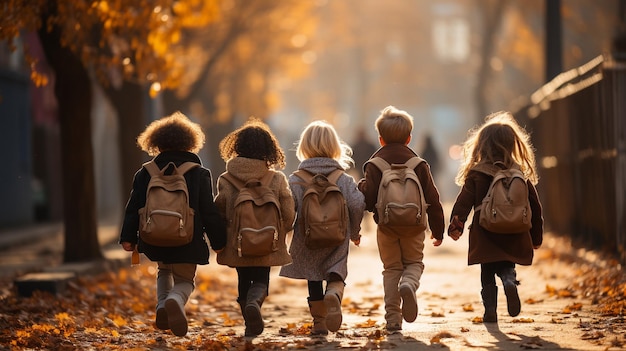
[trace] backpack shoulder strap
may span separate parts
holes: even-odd
[[[414,170],[418,165],[424,161],[425,160],[417,156],[415,156],[405,162],[405,166],[410,169],[412,169]]]
[[[142,167],[143,167],[147,170],[151,177],[155,177],[153,176],[158,175],[161,173],[161,169],[158,167],[154,161],[154,159],[143,164]]]
[[[227,172],[223,172],[220,177],[230,183],[238,190],[242,189],[245,185],[245,184],[238,179],[233,176],[229,173]]]
[[[391,168],[390,164],[386,161],[383,159],[379,157],[374,157],[370,159],[364,164],[371,163],[373,164],[382,172],[387,169]]]
[[[299,184],[305,185],[311,183],[314,176],[311,172],[308,171],[303,169],[299,169],[291,173],[303,180],[304,183],[300,182],[297,183]]]
[[[269,186],[274,176],[274,172],[272,170],[268,170],[268,172],[260,179],[260,183],[265,186]]]
[[[176,168],[178,174],[183,175],[192,169],[200,166],[200,164],[193,162],[185,162]]]
[[[336,169],[327,176],[328,181],[336,186],[339,179],[344,172],[344,171],[340,169]]]

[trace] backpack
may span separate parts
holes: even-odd
[[[348,216],[347,203],[340,189],[337,185],[338,178],[344,173],[343,170],[337,169],[327,176],[320,174],[313,174],[305,170],[298,170],[292,173],[304,181],[300,183],[304,188],[302,200],[300,225],[305,236],[305,245],[310,249],[318,249],[323,248],[336,247],[344,243],[348,230]]]
[[[373,157],[365,163],[371,163],[377,167],[382,173],[376,205],[376,209],[379,220],[378,224],[381,226],[399,229],[411,229],[410,233],[425,231],[428,227],[426,210],[428,206],[425,200],[423,190],[420,182],[415,172],[415,167],[425,160],[419,157],[415,156],[403,164],[390,164],[380,157]]]
[[[506,169],[502,162],[497,162],[493,164],[497,169],[488,166],[486,167],[479,165],[473,169],[494,177],[481,204],[474,211],[480,211],[479,216],[479,225],[488,231],[495,233],[512,234],[527,232],[531,229],[531,211],[529,199],[529,192],[527,182],[521,170],[517,167]]]
[[[228,173],[223,173],[221,177],[233,185],[238,191],[233,207],[234,214],[229,226],[229,237],[236,237],[235,245],[239,257],[255,257],[268,255],[278,250],[279,234],[282,222],[280,203],[276,195],[269,186],[274,174],[270,171],[261,179],[251,179],[244,183]]]
[[[163,247],[173,247],[185,245],[192,241],[194,232],[194,211],[189,205],[189,197],[187,185],[184,175],[187,171],[200,166],[197,162],[186,162],[177,167],[172,161],[160,170],[156,163],[152,160],[142,165],[151,176],[147,189],[145,206],[139,209],[140,224],[139,229],[139,236],[146,244]],[[166,174],[167,169],[172,169],[172,174]]]

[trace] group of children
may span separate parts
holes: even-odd
[[[217,193],[214,198],[211,173],[207,168],[197,167],[184,174],[189,190],[189,205],[195,211],[193,240],[188,244],[176,247],[158,247],[149,245],[140,239],[138,210],[146,203],[146,189],[151,175],[143,167],[136,172],[121,232],[120,243],[125,250],[143,252],[150,260],[158,262],[156,327],[180,336],[186,335],[188,326],[184,307],[194,288],[196,265],[208,264],[210,246],[217,254],[217,263],[236,268],[238,276],[238,301],[245,324],[245,336],[255,336],[263,333],[264,325],[261,309],[268,292],[271,266],[280,266],[280,276],[308,280],[308,304],[313,321],[311,335],[325,335],[338,330],[342,322],[341,302],[343,298],[350,242],[360,245],[360,225],[365,210],[373,212],[375,222],[379,223],[376,205],[382,173],[374,164],[366,163],[363,168],[364,176],[358,181],[346,173],[341,174],[336,183],[345,198],[348,211],[347,236],[339,246],[311,249],[305,243],[305,234],[300,224],[304,189],[303,180],[294,173],[287,177],[281,170],[285,165],[285,155],[270,128],[260,120],[252,119],[225,137],[219,145],[220,153],[226,164],[226,172],[217,178]],[[487,117],[482,125],[472,130],[464,144],[464,159],[455,182],[462,187],[452,210],[447,234],[454,240],[459,239],[472,209],[479,206],[491,181],[491,177],[475,170],[476,165],[500,162],[508,166],[517,165],[527,178],[532,214],[532,227],[529,232],[509,235],[498,235],[481,229],[476,212],[469,227],[469,244],[468,264],[480,264],[483,303],[485,308],[484,322],[496,322],[497,289],[495,275],[503,281],[509,315],[516,316],[520,311],[515,265],[531,265],[534,250],[541,245],[543,228],[541,206],[534,186],[538,180],[532,146],[527,132],[519,126],[509,112],[498,112]],[[386,328],[389,332],[401,330],[403,321],[414,322],[418,313],[416,294],[424,268],[423,253],[426,231],[395,230],[378,224],[376,236],[380,258],[382,262]],[[269,179],[269,187],[279,199],[282,216],[277,247],[268,255],[245,257],[238,252],[236,235],[231,229],[237,188],[224,178],[226,173],[244,183],[251,179]],[[138,146],[152,156],[159,168],[188,161],[202,163],[197,154],[204,142],[204,134],[199,126],[179,112],[151,123],[138,138]],[[351,149],[339,136],[331,124],[315,120],[304,129],[297,144],[298,170],[325,175],[352,167]],[[417,155],[409,146],[414,120],[408,112],[389,106],[382,110],[375,123],[381,147],[372,155],[393,164],[403,163]],[[427,217],[433,246],[441,246],[445,229],[443,208],[428,163],[422,162],[415,167],[427,205]],[[289,232],[293,232],[289,248],[286,239]]]

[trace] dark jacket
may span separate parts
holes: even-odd
[[[533,246],[538,246],[542,244],[543,226],[542,208],[535,187],[528,180],[529,198],[532,214],[532,227],[530,232],[518,234],[500,234],[488,232],[478,225],[479,213],[474,212],[472,223],[469,228],[469,244],[468,265],[504,261],[508,261],[523,265],[531,265],[534,253]],[[481,204],[483,199],[487,192],[493,177],[481,172],[472,170],[468,174],[464,184],[456,200],[452,210],[451,217],[458,216],[461,222],[466,223],[470,211]]]
[[[429,227],[434,238],[442,240],[444,231],[444,215],[439,193],[435,185],[427,162],[422,162],[414,169],[423,189],[425,199],[428,206],[427,210]],[[366,164],[364,168],[364,178],[359,181],[358,188],[365,196],[366,210],[374,213],[374,221],[378,223],[378,216],[375,210],[378,194],[379,185],[382,177],[382,173],[374,164]],[[416,155],[414,151],[404,144],[395,143],[385,145],[375,152],[372,157],[381,157],[390,164],[397,163],[404,163]]]
[[[120,242],[138,243],[138,251],[144,253],[151,261],[161,261],[165,263],[185,263],[208,264],[209,250],[204,233],[206,233],[214,250],[222,249],[226,243],[226,229],[213,200],[212,180],[211,171],[203,167],[196,167],[185,174],[189,195],[190,207],[195,211],[194,222],[194,238],[189,244],[178,247],[158,247],[147,244],[138,237],[139,219],[138,210],[145,206],[147,187],[151,176],[143,166],[134,176],[133,187],[126,207],[124,219],[120,237]],[[155,161],[160,169],[170,162],[174,162],[177,166],[188,161],[201,164],[200,158],[195,154],[188,152],[171,151],[162,153],[155,157]]]

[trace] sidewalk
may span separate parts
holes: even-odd
[[[601,351],[621,349],[611,344],[624,345],[624,323],[611,324],[594,309],[593,302],[581,296],[565,297],[553,292],[566,287],[574,282],[582,263],[555,259],[573,251],[566,240],[546,234],[543,247],[537,250],[533,267],[518,267],[519,292],[522,303],[522,313],[514,318],[507,315],[504,293],[499,289],[498,324],[475,323],[475,317],[482,317],[483,309],[480,297],[480,267],[467,265],[467,233],[457,243],[446,237],[441,247],[435,247],[427,240],[425,252],[425,270],[418,293],[419,315],[414,323],[404,323],[402,332],[389,334],[384,330],[384,306],[382,292],[382,266],[378,257],[373,224],[365,224],[361,247],[350,246],[349,270],[343,303],[343,324],[339,331],[324,338],[307,336],[306,327],[311,321],[306,300],[307,292],[306,282],[279,277],[277,268],[272,269],[269,296],[263,306],[263,314],[266,325],[264,333],[256,338],[243,340],[243,322],[236,301],[236,270],[216,264],[213,252],[210,265],[199,267],[195,290],[187,307],[190,329],[186,337],[180,338],[153,328],[150,324],[153,317],[143,312],[137,315],[136,323],[141,323],[142,327],[124,328],[119,340],[111,343],[159,343],[159,349],[183,349],[210,340],[230,340],[230,344],[246,350],[311,349],[323,351],[341,349],[372,350],[516,350],[524,349]],[[36,230],[39,234],[18,234],[18,240],[28,236],[27,244],[0,247],[0,271],[5,281],[0,296],[4,296],[11,287],[11,276],[62,264],[62,228],[53,226]],[[104,248],[120,252],[117,244],[118,226],[102,225],[98,231]],[[154,274],[153,264],[143,257],[142,265],[127,271],[148,270]],[[152,294],[153,278],[148,277],[144,284]],[[124,266],[129,267],[129,254],[121,251]],[[601,260],[589,252],[590,259]]]

